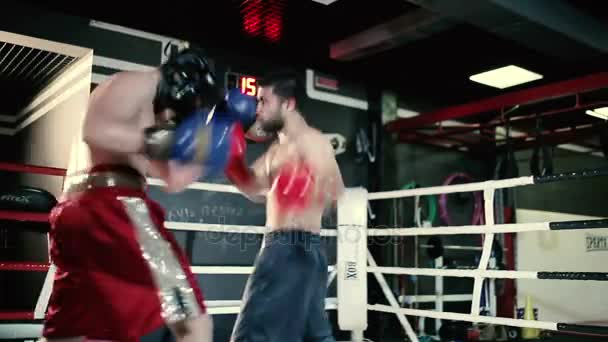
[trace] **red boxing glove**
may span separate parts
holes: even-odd
[[[225,175],[231,182],[239,187],[246,187],[252,183],[254,179],[253,175],[246,163],[245,154],[247,145],[242,125],[240,123],[236,123],[232,130],[231,145],[228,160],[225,171]]]
[[[295,163],[286,163],[279,171],[274,183],[274,194],[278,205],[280,209],[285,211],[300,210],[306,209],[309,205],[314,191],[314,180],[313,175],[309,166],[301,162]]]

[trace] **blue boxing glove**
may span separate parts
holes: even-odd
[[[229,157],[232,140],[232,135],[235,125],[240,123],[235,118],[225,114],[212,111],[211,113],[197,112],[192,114],[182,120],[175,130],[174,135],[174,142],[171,151],[170,159],[183,163],[201,163],[205,169],[205,176],[216,175],[224,171]]]
[[[219,110],[218,115],[228,115],[233,117],[242,124],[244,131],[247,131],[253,124],[256,120],[257,100],[255,97],[242,93],[239,89],[235,88],[228,91],[222,104],[218,108]]]
[[[182,163],[189,163],[195,161],[202,162],[206,157],[208,150],[208,146],[210,139],[210,129],[205,124],[209,114],[201,111],[197,111],[184,118],[175,129],[173,135],[173,142],[169,159],[178,161]]]

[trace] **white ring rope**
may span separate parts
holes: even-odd
[[[237,307],[242,305],[242,300],[207,300],[209,301],[205,301],[205,305],[210,308],[215,307]]]
[[[375,276],[377,281],[382,289],[383,293],[390,304],[394,307],[399,307],[398,301],[395,297],[382,273],[378,272],[372,272]],[[397,314],[397,318],[406,332],[406,334],[411,341],[418,341],[417,336],[411,325],[407,319],[403,314],[395,313]],[[373,256],[369,250],[367,252],[369,266],[367,267],[368,271],[374,268],[378,268],[375,260]]]
[[[510,179],[485,181],[481,182],[440,186],[391,191],[368,193],[368,199],[371,200],[390,199],[395,198],[419,196],[439,194],[465,192],[471,192],[492,189],[496,189],[534,184],[534,177],[529,176],[525,177],[522,177]]]
[[[196,223],[184,222],[170,221],[166,221],[165,225],[167,229],[188,231],[207,232],[232,233],[253,234],[264,234],[270,231],[266,226],[233,225],[214,224]]]
[[[224,314],[238,314],[241,310],[242,304],[242,300],[212,300],[210,301],[204,301],[209,313],[213,315]],[[337,310],[337,298],[333,297],[327,297],[325,300],[325,310]]]
[[[191,269],[194,274],[232,274],[230,275],[237,274],[249,274],[253,272],[253,266],[191,266]]]
[[[232,193],[240,194],[241,192],[235,187],[231,185],[222,184],[206,183],[200,182],[196,182],[189,185],[186,189],[196,190],[213,191],[217,192]],[[166,184],[165,182],[159,179],[153,178],[147,178],[147,183],[150,185],[161,186],[165,186]]]
[[[480,251],[484,248],[479,246],[474,246],[454,245],[443,245],[442,249],[447,250],[453,250],[474,251]],[[435,246],[427,244],[419,244],[419,247],[424,249],[428,249],[435,248]],[[507,248],[503,248],[503,251],[507,251]]]
[[[406,304],[421,303],[435,303],[439,295],[411,295],[409,296],[400,296],[399,301]],[[449,294],[445,295],[440,296],[443,302],[467,302],[472,301],[473,296],[470,294]]]
[[[482,252],[478,266],[479,275],[475,276],[473,291],[473,298],[471,306],[471,314],[475,316],[479,315],[482,304],[481,300],[484,282],[486,277],[484,277],[480,274],[487,272],[487,268],[492,251],[492,247],[494,240],[494,233],[486,233],[484,236]],[[485,189],[483,193],[484,205],[484,210],[485,224],[492,225],[495,223],[494,218],[494,198],[495,190],[491,189]],[[490,301],[495,296],[488,296],[487,300]],[[492,282],[490,280],[489,285],[491,286]]]
[[[264,234],[270,232],[270,228],[263,226],[235,225],[212,224],[184,222],[170,221],[166,221],[165,225],[167,229],[188,231],[207,232],[230,233],[255,234]],[[321,229],[320,236],[336,237],[338,232],[334,229]]]
[[[485,270],[473,269],[469,270],[455,269],[443,269],[421,268],[384,267],[367,267],[369,273],[378,272],[384,274],[414,275],[421,276],[432,276],[455,277],[468,277],[473,278],[478,277],[498,279],[538,279],[538,272],[534,271],[515,271],[493,270]]]
[[[433,235],[455,235],[472,234],[524,232],[541,231],[545,231],[550,230],[550,222],[542,222],[538,223],[512,224],[477,225],[473,226],[459,226],[453,227],[447,226],[427,228],[418,228],[414,227],[410,228],[383,228],[367,229],[367,236],[410,236]]]
[[[450,312],[441,312],[435,311],[400,308],[394,308],[390,306],[375,304],[377,305],[369,305],[367,309],[374,311],[423,317],[448,320],[465,321],[491,324],[498,325],[534,328],[557,331],[558,329],[558,323],[550,322],[504,318],[456,313]]]
[[[191,269],[194,274],[249,274],[253,272],[254,266],[191,266]],[[328,272],[334,272],[336,269],[334,265],[328,265]]]

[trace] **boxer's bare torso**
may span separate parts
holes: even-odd
[[[128,75],[123,74],[117,75],[108,81],[101,84],[92,92],[84,128],[84,138],[90,150],[92,164],[118,164],[131,166],[144,175],[149,173],[149,162],[143,154],[137,152],[143,145],[137,143],[138,140],[143,142],[143,132],[146,127],[152,126],[155,122],[152,99],[153,99],[156,81],[154,73],[133,73]],[[134,137],[132,147],[124,146],[113,149],[109,142],[110,135],[101,135],[101,130],[116,129],[116,125],[121,127],[114,134],[118,141],[127,141]],[[132,91],[116,99],[116,103],[108,103],[110,98],[114,98],[114,93],[128,83],[132,83],[140,87],[134,87]],[[117,110],[118,106],[130,110]],[[114,113],[108,112],[114,109]]]
[[[322,216],[329,206],[333,205],[344,188],[343,181],[335,157],[333,149],[328,139],[319,131],[303,123],[289,136],[279,133],[279,139],[271,146],[267,152],[254,162],[252,168],[259,181],[265,187],[266,213],[266,226],[272,230],[288,230],[293,229],[309,231],[315,233],[320,233]],[[311,189],[313,199],[308,207],[303,210],[287,212],[283,209],[278,208],[273,187],[278,171],[287,163],[291,162],[298,157],[303,159],[307,165],[311,167],[314,178],[314,185]]]
[[[129,166],[137,170],[143,175],[162,179],[167,184],[166,190],[172,192],[181,190],[198,178],[202,171],[201,167],[197,165],[185,166],[170,162],[151,161],[143,154],[144,140],[144,130],[148,127],[171,118],[175,114],[169,109],[155,115],[153,109],[153,101],[160,75],[157,69],[149,71],[132,71],[118,73],[105,82],[101,84],[92,92],[83,127],[83,142],[89,150],[91,166],[102,164],[116,164]]]

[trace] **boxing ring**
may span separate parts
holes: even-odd
[[[604,176],[608,176],[608,170],[591,170],[544,176],[535,176],[461,184],[371,193],[363,188],[348,188],[338,202],[336,229],[322,229],[322,236],[336,239],[337,253],[336,264],[328,267],[329,276],[327,286],[336,280],[337,298],[326,298],[326,310],[337,310],[339,330],[350,332],[352,341],[364,341],[363,334],[368,326],[368,311],[395,314],[410,341],[418,341],[417,335],[406,317],[410,316],[532,328],[555,331],[566,331],[575,333],[608,334],[608,327],[484,316],[480,312],[483,284],[486,279],[515,279],[608,281],[608,273],[594,272],[524,271],[505,271],[488,269],[495,234],[542,231],[554,231],[608,228],[608,219],[522,224],[494,224],[494,191],[499,189]],[[368,228],[368,205],[370,201],[430,195],[483,191],[484,215],[484,225],[438,227]],[[387,267],[378,265],[368,248],[368,237],[397,236],[458,235],[463,234],[481,234],[485,236],[480,261],[476,269],[466,270],[452,269]],[[465,314],[449,312],[402,308],[385,278],[384,274],[444,277],[463,277],[475,279],[472,297],[464,295],[458,297],[463,300],[472,300],[470,312]],[[51,288],[54,269],[51,264],[20,262],[0,262],[0,271],[46,272],[46,277],[33,312],[0,312],[0,338],[39,338]],[[261,226],[231,225],[177,222],[167,221],[166,225],[169,230],[225,233],[264,234],[268,228]],[[250,274],[254,267],[233,266],[191,266],[194,274]],[[0,163],[0,171],[26,172],[52,176],[65,176],[65,170],[50,168]],[[241,300],[216,300],[206,302],[210,314],[214,315],[239,313]],[[370,274],[376,279],[389,305],[368,303],[367,281]],[[22,212],[12,212],[0,211],[0,219],[48,222],[48,215]],[[234,186],[205,183],[195,183],[188,189],[240,194]],[[410,296],[412,301],[425,301],[424,296]],[[157,179],[149,179],[149,185],[163,185]]]

